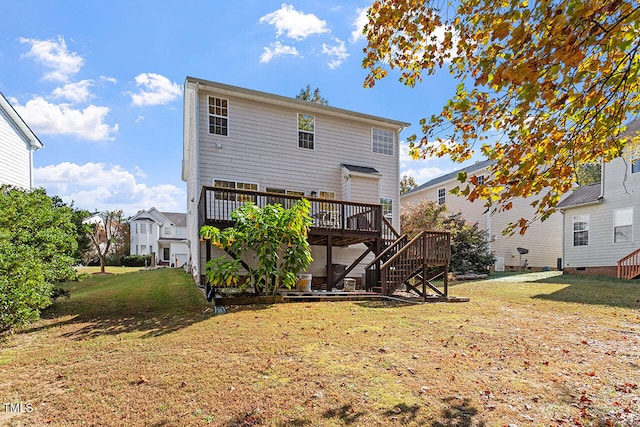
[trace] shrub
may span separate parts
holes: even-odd
[[[74,253],[77,247],[75,237],[77,233],[72,217],[72,210],[46,195],[43,189],[29,191],[6,186],[0,187],[0,334],[39,319],[40,310],[50,305],[54,283],[75,278],[75,272],[72,268]]]
[[[151,265],[151,255],[128,255],[130,256],[125,256],[121,258],[121,265],[125,267],[143,267]]]

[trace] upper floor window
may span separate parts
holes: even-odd
[[[633,208],[628,208],[614,211],[614,243],[627,242],[631,242],[633,239]]]
[[[167,226],[168,227],[164,227],[164,235],[171,235],[171,228]]]
[[[219,98],[209,96],[209,133],[218,135],[227,136],[228,134],[228,100]]]
[[[145,223],[138,224],[140,225],[140,233],[146,234],[147,230],[146,225]]]
[[[573,218],[573,246],[587,246],[589,243],[589,215],[574,215]]]
[[[394,133],[391,131],[380,129],[374,128],[372,134],[373,153],[376,153],[388,155],[394,155]]]
[[[438,189],[438,204],[441,205],[445,204],[446,200],[446,190],[444,187]]]
[[[477,185],[483,185],[484,183],[485,177],[484,175],[480,175],[478,176],[477,177]]]
[[[315,147],[314,143],[315,137],[315,121],[314,116],[298,113],[298,144],[299,148],[304,148],[313,150]]]

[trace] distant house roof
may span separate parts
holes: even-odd
[[[483,169],[494,164],[496,160],[486,160],[477,162],[472,165],[466,167],[441,176],[428,181],[421,185],[403,194],[403,196],[416,192],[418,192],[422,190],[433,186],[456,178],[460,172],[471,172]]]
[[[12,121],[22,135],[32,148],[38,150],[44,146],[37,136],[33,132],[8,101],[1,92],[0,94],[0,110],[4,112]]]
[[[637,118],[627,124],[627,128],[626,129],[622,134],[624,136],[630,136],[640,131],[640,118]]]
[[[371,174],[379,174],[379,171],[374,168],[370,167],[361,166],[346,164],[342,164],[342,168],[343,167],[350,171],[355,172]]]
[[[187,217],[188,216],[184,213],[173,213],[161,212],[164,216],[172,222],[175,226],[180,227],[186,227]]]
[[[558,203],[557,207],[561,209],[598,202],[600,201],[601,189],[601,183],[595,183],[589,185],[581,186],[574,189],[570,195]]]

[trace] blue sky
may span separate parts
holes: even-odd
[[[419,119],[437,112],[454,92],[456,82],[443,70],[413,89],[404,87],[393,73],[370,90],[363,87],[362,50],[367,43],[361,35],[363,12],[372,2],[355,0],[281,1],[252,0],[231,2],[215,1],[91,1],[7,0],[2,7],[3,24],[0,28],[0,90],[46,146],[34,155],[34,183],[77,207],[91,210],[122,209],[128,215],[153,206],[163,211],[185,212],[186,187],[180,176],[182,153],[182,88],[186,75],[286,96],[295,97],[304,86],[318,87],[332,106],[413,123],[402,134],[401,173],[413,176],[420,183],[460,167],[445,159],[409,160],[404,139],[419,130]]]

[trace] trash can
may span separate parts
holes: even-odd
[[[346,264],[339,264],[335,263],[337,264],[332,264],[333,272],[333,280],[335,280],[346,271]],[[342,280],[335,284],[336,289],[337,288],[343,288],[344,284]]]

